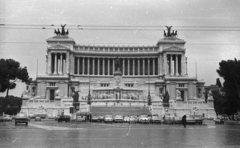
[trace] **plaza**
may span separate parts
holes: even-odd
[[[28,126],[21,124],[15,126],[13,122],[0,122],[0,147],[10,148],[13,147],[17,147],[21,148],[28,147],[36,148],[41,147],[63,148],[67,147],[72,148],[78,147],[83,148],[97,148],[137,148],[141,147],[150,148],[159,148],[157,147],[166,148],[186,148],[190,147],[203,148],[236,148],[240,146],[239,140],[240,134],[239,130],[240,130],[239,126],[221,125],[215,125],[212,120],[208,120],[204,121],[204,125],[187,125],[187,129],[180,125],[164,125],[152,124],[148,125],[144,124],[118,124],[90,123],[61,123],[51,120],[42,120],[42,122],[38,122],[30,121]]]

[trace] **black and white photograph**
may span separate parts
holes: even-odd
[[[240,0],[116,0],[0,0],[0,148],[240,148],[240,143]]]

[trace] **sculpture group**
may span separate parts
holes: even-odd
[[[65,28],[66,24],[64,25],[61,24],[62,29],[60,33],[59,27],[57,30],[55,28],[54,33],[55,34],[58,36],[60,36],[63,35],[61,36],[68,35],[69,34],[69,30],[65,31]]]
[[[176,31],[173,30],[171,31],[172,26],[166,26],[167,30],[167,34],[164,29],[164,37],[177,37],[178,35],[177,36],[177,31],[175,30]]]

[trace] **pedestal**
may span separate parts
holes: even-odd
[[[61,104],[61,97],[57,96],[58,97],[55,97],[54,103],[55,101],[55,106],[59,106],[60,108]]]
[[[28,102],[30,98],[29,96],[23,96],[22,101],[22,106],[28,106]]]
[[[176,107],[179,108],[183,108],[183,101],[179,99],[177,99],[176,102]]]
[[[214,102],[213,104],[214,99],[212,97],[208,97],[207,102],[209,108],[214,108]]]

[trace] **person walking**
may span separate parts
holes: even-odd
[[[185,129],[186,127],[186,121],[187,123],[186,118],[186,114],[184,114],[182,118],[182,123],[184,127]]]

